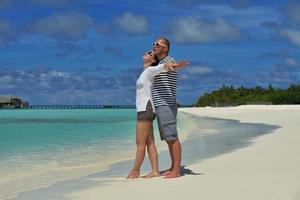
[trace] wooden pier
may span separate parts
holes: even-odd
[[[136,108],[135,105],[29,105],[28,109],[134,109]],[[180,106],[183,107],[191,107],[193,106],[185,105]]]
[[[135,109],[135,105],[30,105],[28,109]]]

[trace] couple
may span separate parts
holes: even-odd
[[[181,145],[178,137],[176,125],[177,123],[177,104],[176,100],[177,78],[177,74],[176,70],[185,67],[188,63],[185,61],[175,63],[174,59],[168,55],[170,48],[170,42],[165,38],[158,38],[153,45],[153,50],[148,52],[143,55],[144,69],[137,81],[136,102],[137,115],[136,132],[136,145],[137,145],[135,161],[133,168],[127,177],[127,179],[132,179],[140,177],[140,168],[144,159],[146,148],[147,150],[152,169],[152,172],[142,177],[147,178],[157,177],[161,175],[158,166],[158,156],[153,134],[153,121],[157,115],[157,120],[161,139],[166,141],[168,145],[172,163],[170,169],[165,171],[162,175],[166,178],[175,178],[180,176],[181,152]]]

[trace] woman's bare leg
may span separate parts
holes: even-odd
[[[160,175],[159,173],[158,160],[158,155],[155,143],[153,132],[153,125],[152,123],[150,128],[149,126],[149,132],[146,143],[147,147],[148,156],[151,164],[152,170],[152,172],[145,176],[143,177],[145,178],[149,178],[156,177]]]
[[[149,130],[151,126],[152,128],[152,122],[140,122],[138,121],[136,125],[136,145],[137,145],[135,162],[133,168],[127,177],[127,179],[131,179],[136,178],[140,176],[140,168],[144,159],[145,155],[146,146],[146,142],[149,134]]]

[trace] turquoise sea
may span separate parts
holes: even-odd
[[[35,197],[40,197],[34,199],[62,199],[67,191],[99,184],[114,177],[124,179],[132,166],[135,153],[135,133],[136,113],[135,109],[68,109],[32,110],[0,110],[0,199],[16,197],[12,199],[31,199]],[[252,144],[255,137],[272,132],[277,126],[262,124],[242,123],[236,120],[230,120],[207,118],[179,112],[178,117],[178,130],[183,149],[182,162],[182,167],[209,158],[234,151]],[[154,133],[159,153],[159,163],[161,171],[169,166],[170,160],[166,144],[160,141],[156,123],[154,121]],[[149,170],[146,163],[145,168],[141,169],[143,173]],[[189,169],[182,169],[184,174],[189,173]],[[201,171],[194,174],[201,174]]]
[[[132,158],[135,151],[135,120],[136,114],[134,109],[74,109],[60,110],[51,109],[49,110],[0,110],[0,198],[7,197],[23,190],[27,190],[54,183],[54,182],[68,178],[81,176],[89,173],[103,170],[113,163]],[[155,137],[158,139],[157,129]]]

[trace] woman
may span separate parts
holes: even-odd
[[[145,156],[146,146],[152,170],[148,175],[144,176],[144,178],[150,178],[159,176],[158,157],[153,134],[153,121],[155,118],[154,107],[152,101],[152,97],[151,93],[154,77],[162,72],[164,72],[184,67],[188,64],[186,61],[175,63],[170,62],[162,64],[157,65],[159,61],[151,50],[143,55],[144,69],[137,81],[136,106],[137,112],[136,135],[136,144],[137,146],[135,162],[133,167],[131,171],[127,177],[127,179],[132,179],[140,177],[140,168]]]

